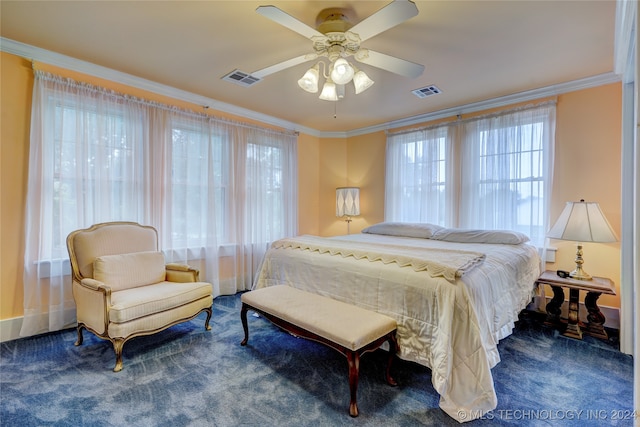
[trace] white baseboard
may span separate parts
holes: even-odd
[[[620,309],[618,308],[598,305],[602,313],[605,317],[605,327],[618,330],[620,329]],[[585,323],[588,313],[588,312],[583,302],[579,302],[579,319]],[[561,317],[565,319],[568,317],[568,300],[565,300],[561,308]],[[535,301],[526,308],[533,311],[540,311]],[[544,307],[552,298],[546,295],[546,302],[543,307],[543,313],[544,311]]]
[[[0,320],[0,342],[10,341],[16,339],[20,338],[20,331],[22,324],[22,317],[17,317],[8,319]]]

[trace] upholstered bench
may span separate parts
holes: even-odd
[[[350,401],[349,413],[353,417],[359,416],[356,398],[359,374],[359,363],[361,355],[379,348],[385,341],[389,341],[389,358],[386,371],[386,381],[393,386],[397,385],[390,373],[391,365],[398,348],[396,337],[397,324],[395,320],[387,316],[336,300],[283,285],[277,285],[246,292],[241,297],[242,304],[241,317],[245,335],[241,345],[246,345],[248,341],[247,311],[252,310],[262,315],[276,325],[296,336],[322,343],[336,350],[347,357],[349,371]]]

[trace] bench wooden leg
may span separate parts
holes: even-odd
[[[389,346],[389,356],[386,373],[386,380],[389,385],[394,386],[398,385],[394,378],[391,375],[391,369],[393,361],[398,350],[398,345],[395,330],[389,334],[388,338]]]
[[[249,308],[249,306],[244,303],[242,304],[241,313],[241,319],[244,331],[244,338],[241,343],[241,346],[245,346],[247,344],[249,336],[247,318],[247,312]]]
[[[360,354],[356,351],[347,351],[347,358],[349,369],[350,404],[349,411],[351,417],[357,417],[359,414],[357,404],[357,390],[359,378],[359,370]]]

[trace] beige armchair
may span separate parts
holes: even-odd
[[[174,325],[194,318],[202,312],[206,312],[205,329],[210,330],[209,322],[212,315],[212,284],[198,281],[199,271],[182,264],[165,264],[164,255],[158,250],[158,238],[156,229],[133,222],[108,222],[94,225],[88,229],[76,230],[68,235],[67,242],[73,277],[72,290],[77,309],[77,347],[83,343],[83,328],[99,337],[112,342],[116,356],[115,373],[123,368],[122,353],[124,343],[134,337],[153,334]]]

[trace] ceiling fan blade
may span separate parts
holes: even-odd
[[[354,26],[349,31],[359,35],[361,42],[366,40],[395,26],[417,15],[418,11],[417,7],[412,1],[404,0],[395,0]]]
[[[283,70],[305,62],[317,58],[317,54],[305,54],[279,63],[259,70],[251,73],[252,77],[253,76],[261,79],[269,75]]]
[[[419,64],[367,49],[362,49],[353,57],[360,62],[398,74],[407,77],[414,78],[420,76],[424,70],[424,65]]]
[[[287,28],[304,36],[310,39],[315,36],[325,37],[324,35],[315,29],[307,25],[283,11],[275,6],[270,5],[268,6],[259,6],[256,10],[256,12]]]

